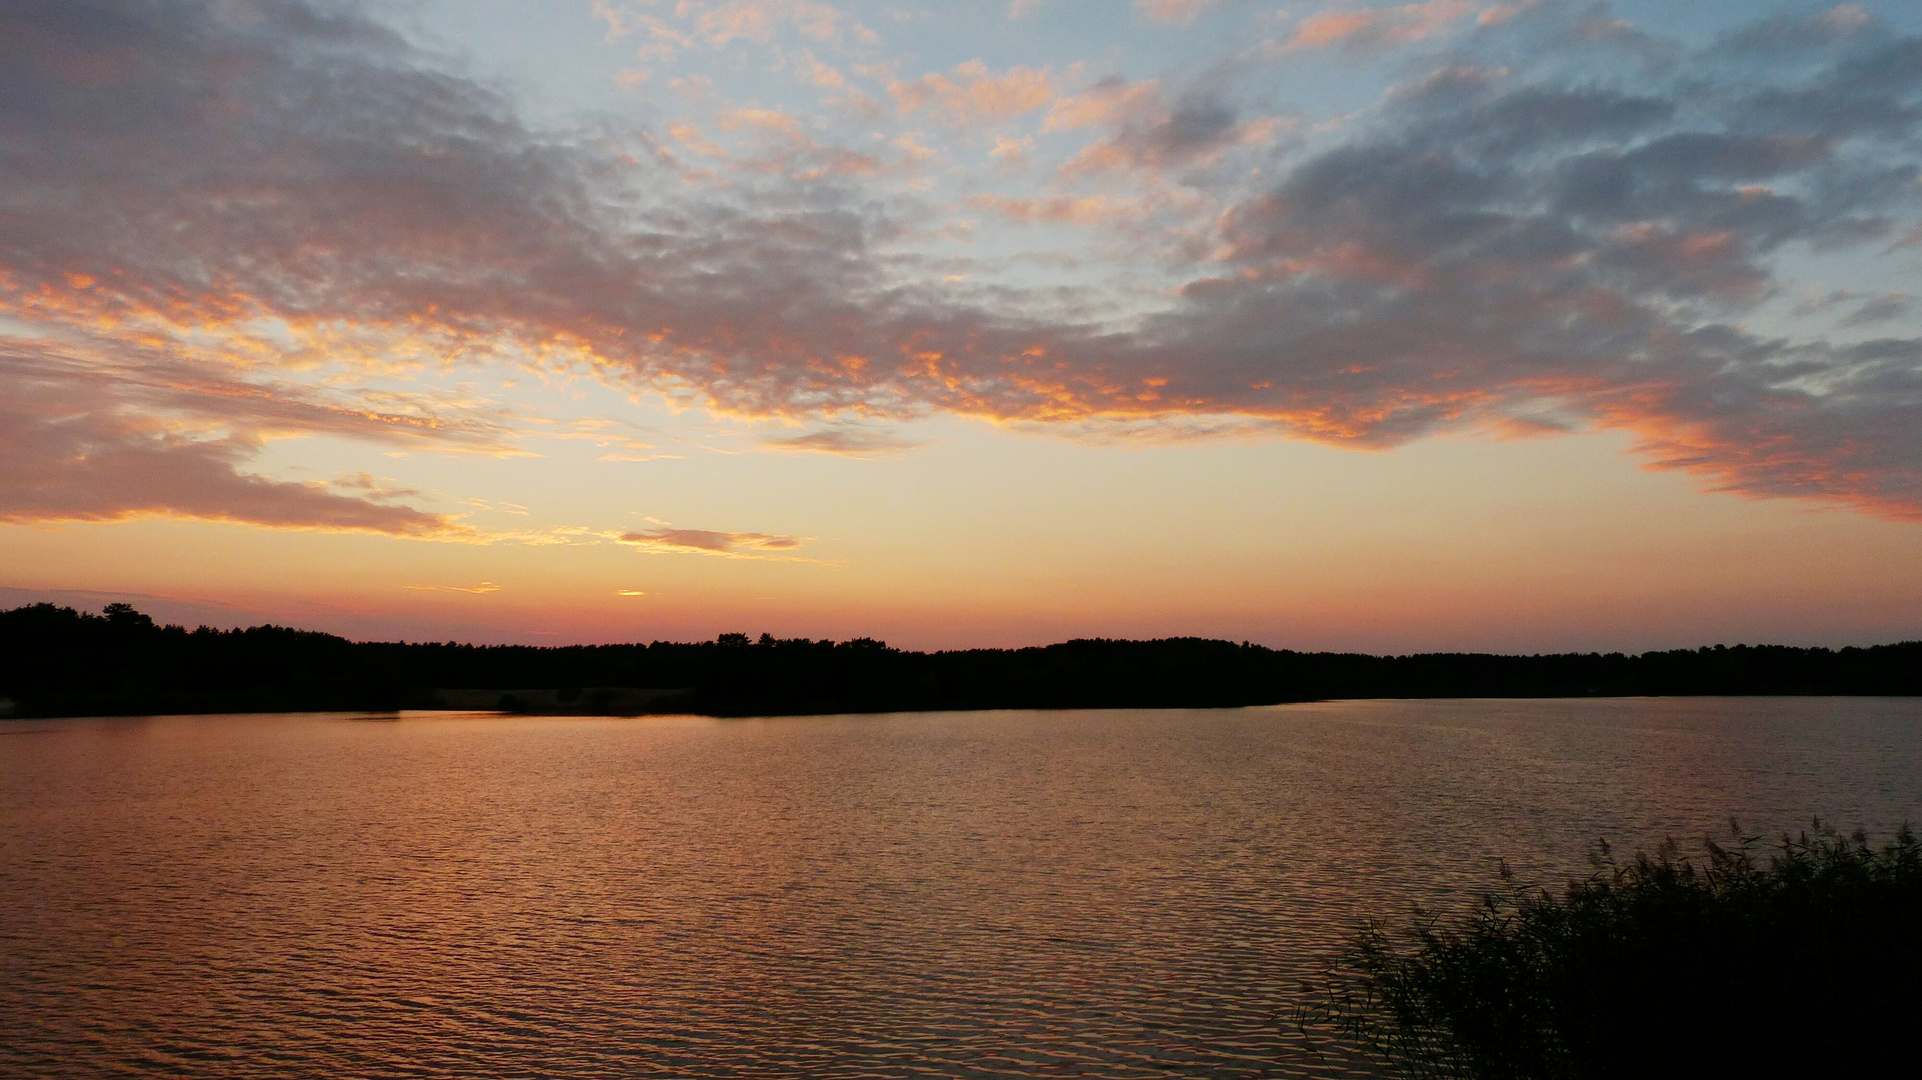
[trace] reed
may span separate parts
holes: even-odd
[[[1922,1009],[1922,846],[1905,824],[1890,841],[1875,847],[1861,831],[1846,837],[1817,821],[1812,831],[1767,844],[1738,832],[1727,847],[1707,840],[1699,852],[1683,853],[1672,841],[1621,864],[1604,843],[1594,852],[1594,873],[1557,891],[1521,889],[1504,864],[1499,887],[1472,912],[1449,919],[1419,912],[1406,927],[1370,923],[1306,994],[1296,1022],[1304,1034],[1333,1035],[1404,1077],[1541,1078],[1891,1075],[1917,1068],[1912,1028]]]

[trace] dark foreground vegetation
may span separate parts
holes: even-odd
[[[1437,654],[1392,657],[1300,652],[1195,638],[1148,641],[1084,640],[1016,650],[903,651],[866,638],[842,643],[727,634],[712,642],[546,647],[351,642],[335,636],[268,625],[233,631],[162,626],[125,604],[110,605],[100,616],[42,603],[0,613],[0,705],[17,716],[425,708],[503,708],[545,713],[694,712],[735,715],[1001,708],[1233,706],[1358,697],[1553,697],[1636,695],[1922,695],[1922,642],[1836,650],[1738,646],[1650,653],[1517,656]]]
[[[1371,925],[1311,994],[1298,1019],[1305,1034],[1336,1034],[1403,1076],[1503,1080],[1626,1077],[1859,1077],[1912,1074],[1916,1061],[1913,1023],[1922,1015],[1922,847],[1906,826],[1883,847],[1818,826],[1815,836],[1785,837],[1770,851],[1751,837],[1685,857],[1671,844],[1619,866],[1601,849],[1595,874],[1557,894],[1507,888],[1472,915],[1450,922],[1422,916],[1400,933]]]

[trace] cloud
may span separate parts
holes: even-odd
[[[0,316],[31,329],[0,341],[9,469],[0,487],[0,515],[9,520],[103,520],[158,514],[423,536],[462,531],[451,519],[364,495],[253,475],[245,465],[270,438],[323,434],[439,450],[508,452],[506,432],[481,408],[364,390],[322,392],[277,377],[281,370],[352,366],[412,353],[448,360],[506,352],[525,357],[629,340],[650,354],[683,315],[712,346],[734,336],[722,311],[781,304],[779,290],[718,288],[699,279],[769,257],[798,283],[835,234],[858,245],[861,223],[830,205],[756,222],[734,207],[708,207],[705,219],[658,218],[636,234],[631,200],[611,208],[596,201],[608,172],[648,173],[653,161],[623,148],[613,156],[533,139],[492,92],[437,70],[381,26],[298,4],[184,5],[164,13],[144,4],[42,4],[0,9],[0,159],[10,179],[0,199]],[[651,285],[666,267],[702,268],[663,288]],[[758,237],[759,253],[729,246],[732,232]],[[671,365],[674,343],[653,353]]]
[[[800,547],[804,541],[799,537],[750,532],[720,532],[704,530],[663,527],[654,529],[624,533],[618,541],[652,553],[692,553],[737,558],[771,558],[766,553],[791,551]]]
[[[386,500],[424,497],[424,493],[416,489],[400,487],[393,478],[379,477],[363,470],[352,473],[341,473],[330,483],[333,488],[355,490],[367,493],[364,497]]]
[[[1047,130],[1065,130],[1095,125],[1110,127],[1112,134],[1087,146],[1060,169],[1063,176],[1134,169],[1158,172],[1211,165],[1236,146],[1267,142],[1283,126],[1277,118],[1263,117],[1245,121],[1211,89],[1201,86],[1180,94],[1172,103],[1164,100],[1162,88],[1157,82],[1132,83],[1108,78],[1084,94],[1058,101],[1046,121]]]
[[[1284,51],[1309,50],[1337,47],[1353,52],[1376,52],[1420,41],[1475,10],[1475,5],[1467,0],[1430,0],[1426,3],[1317,12],[1299,21],[1283,44]]]
[[[1102,79],[1083,93],[1059,98],[1054,102],[1044,125],[1044,131],[1071,130],[1091,126],[1117,123],[1134,118],[1143,113],[1158,110],[1161,88],[1158,80],[1130,82],[1117,76]]]
[[[1045,108],[1055,95],[1050,76],[1047,70],[1016,66],[996,76],[981,60],[972,60],[959,65],[949,73],[928,73],[913,81],[893,81],[888,89],[902,115],[911,115],[925,108],[958,126],[976,127],[1003,121]]]
[[[1729,84],[1697,99],[1714,68],[1689,70],[1687,84],[1561,85],[1539,72],[1449,67],[1394,96],[1373,131],[1302,161],[1274,190],[1240,204],[1222,219],[1226,273],[1188,286],[1192,308],[1159,318],[1151,334],[1171,353],[1245,356],[1249,393],[1290,402],[1277,412],[1287,425],[1329,440],[1382,444],[1483,422],[1534,402],[1554,402],[1596,424],[1633,431],[1649,460],[1749,494],[1826,497],[1899,518],[1922,515],[1922,371],[1913,339],[1852,344],[1760,338],[1729,320],[1777,290],[1774,257],[1792,243],[1844,247],[1895,234],[1901,215],[1915,213],[1913,152],[1887,139],[1916,125],[1922,42],[1887,39],[1790,84]],[[1222,403],[1224,383],[1195,383],[1193,366],[1160,392]]]
[[[879,158],[840,147],[820,144],[807,132],[798,118],[778,110],[742,108],[721,110],[718,123],[725,131],[753,133],[767,142],[767,150],[761,157],[744,161],[745,165],[763,172],[809,181],[825,178],[873,175],[883,170]],[[698,152],[724,157],[727,153],[701,141],[697,130],[684,135],[679,129],[685,125],[674,125],[669,131],[679,140]]]
[[[996,136],[994,145],[989,152],[989,157],[998,163],[1004,172],[1017,172],[1026,167],[1029,152],[1034,148],[1032,136],[1014,140],[1003,136]]]
[[[684,121],[668,124],[667,131],[669,136],[692,152],[705,156],[720,158],[727,158],[728,152],[707,139],[698,126]]]
[[[1190,23],[1201,13],[1214,6],[1217,0],[1135,0],[1135,8],[1144,16],[1155,21],[1185,24]]]
[[[821,44],[872,43],[878,39],[873,31],[834,6],[809,0],[721,0],[714,2],[683,0],[670,10],[687,30],[676,30],[668,21],[649,12],[643,5],[612,0],[594,0],[593,14],[608,24],[608,40],[617,40],[646,29],[656,43],[676,48],[692,47],[697,39],[718,50],[738,41],[767,43],[783,32],[792,32]]]
[[[1013,221],[1025,224],[1040,223],[1098,225],[1138,216],[1146,211],[1142,200],[1134,198],[1123,199],[1102,195],[1083,196],[1021,197],[1005,197],[985,194],[971,197],[968,204],[973,208],[993,211]]]
[[[890,200],[863,172],[815,162],[702,186],[651,132],[536,132],[506,99],[349,10],[296,3],[48,3],[0,7],[0,318],[31,328],[0,351],[7,462],[0,508],[12,521],[168,513],[433,536],[449,522],[351,489],[288,483],[245,471],[263,440],[302,431],[425,448],[501,452],[500,422],[434,401],[389,410],[375,396],[321,393],[294,377],[324,360],[345,372],[388,355],[482,356],[579,371],[731,415],[828,424],[949,413],[1034,424],[1257,428],[1334,444],[1378,448],[1444,431],[1496,430],[1542,414],[1631,434],[1645,460],[1748,495],[1808,497],[1898,518],[1922,518],[1922,343],[1894,316],[1872,323],[1892,336],[1763,334],[1754,314],[1793,289],[1794,252],[1882,258],[1922,217],[1922,41],[1873,22],[1728,38],[1690,53],[1576,6],[1541,3],[1473,29],[1425,75],[1263,173],[1193,232],[1208,257],[1167,300],[1119,314],[1074,289],[958,288],[913,243],[941,225],[928,205]],[[1117,82],[1061,113],[1048,72],[968,65],[900,86],[899,107],[970,125],[1039,112],[1104,133],[1080,168],[1111,176],[1205,167],[1255,135],[1226,88],[1182,94]],[[755,554],[788,537],[662,529],[627,541],[647,549]]]
[[[1896,319],[1908,314],[1915,308],[1911,298],[1901,294],[1889,294],[1869,300],[1839,323],[1840,327],[1857,327]]]
[[[710,44],[719,47],[739,38],[762,42],[769,41],[777,24],[789,24],[806,36],[822,42],[835,40],[841,33],[842,14],[833,7],[804,0],[731,0],[708,8],[698,19],[699,28]]]
[[[833,90],[847,90],[847,81],[840,71],[829,65],[823,63],[810,54],[806,54],[796,65],[805,71],[807,81],[818,87]]]
[[[116,521],[155,515],[200,518],[272,527],[374,532],[427,538],[457,531],[445,516],[330,492],[324,486],[279,481],[241,471],[240,466],[258,447],[244,442],[179,438],[129,425],[77,422],[39,423],[10,407],[0,409],[0,444],[8,464],[0,478],[0,522]]]
[[[490,581],[482,581],[478,585],[469,587],[457,586],[429,585],[405,585],[404,589],[415,591],[443,591],[482,595],[499,591],[500,585]]]
[[[0,337],[0,515],[0,522],[114,521],[143,516],[191,517],[273,527],[372,532],[415,537],[459,537],[472,531],[451,518],[401,504],[420,495],[363,473],[327,483],[276,480],[244,470],[268,438],[296,434],[331,434],[399,445],[462,445],[483,449],[498,448],[485,424],[439,426],[432,415],[380,414],[329,401],[313,393],[237,380],[202,366],[120,348],[112,359],[78,346]]]
[[[760,440],[761,447],[779,451],[810,452],[865,458],[891,455],[918,448],[926,444],[901,438],[891,433],[847,428],[828,428],[790,437],[771,437]]]

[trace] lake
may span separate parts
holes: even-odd
[[[1529,882],[1586,873],[1589,844],[1603,836],[1624,852],[1673,837],[1797,828],[1812,814],[1880,834],[1922,816],[1922,699],[1693,699],[1358,701],[1233,710],[999,712],[734,720],[523,718],[470,714],[237,716],[0,722],[0,1073],[8,1076],[717,1077],[1353,1076],[1348,1064],[1304,1049],[1287,1019],[1299,988],[1361,918],[1470,905],[1504,858]]]

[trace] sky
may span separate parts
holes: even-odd
[[[133,602],[166,621],[227,626],[273,621],[365,638],[540,643],[705,639],[732,630],[941,648],[1195,634],[1298,649],[1628,651],[1742,641],[1834,646],[1922,638],[1922,4],[1062,0],[925,4],[787,0],[6,0],[0,22],[0,604]]]

